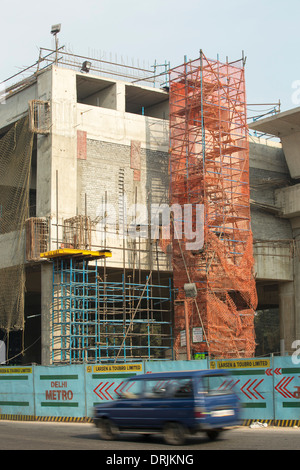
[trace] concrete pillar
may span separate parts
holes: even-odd
[[[61,226],[63,219],[74,217],[77,212],[77,125],[76,108],[77,104],[76,87],[76,73],[68,70],[57,67],[52,67],[52,98],[51,102],[52,108],[52,123],[51,134],[52,138],[51,173],[51,214],[56,223],[56,210],[58,201],[58,221]],[[60,242],[62,238],[62,228],[59,235]]]
[[[283,283],[279,285],[280,327],[282,346],[284,340],[284,351],[291,355],[295,350],[291,348],[293,341],[300,340],[300,218],[298,217],[292,219],[292,223],[294,243],[293,264],[293,282]]]
[[[295,313],[294,336],[294,340],[300,340],[300,234],[298,233],[295,237],[295,242],[294,248],[295,246],[294,259],[294,286],[295,306]],[[298,231],[299,233],[299,228]]]
[[[295,301],[294,282],[284,282],[279,284],[279,303],[280,325],[280,349],[281,355],[290,354],[295,351],[290,348],[295,338]]]
[[[36,188],[37,193],[36,196],[36,216],[39,217],[50,216],[51,212],[51,160],[52,134],[51,132],[47,135],[37,135],[37,165]],[[40,100],[51,101],[52,79],[52,71],[51,69],[38,76],[38,96]]]
[[[300,340],[300,205],[299,201],[300,191],[300,183],[293,186],[276,191],[276,202],[281,207],[282,213],[282,217],[289,219],[291,224],[293,241],[293,265],[293,282],[280,285],[279,295],[283,298],[280,299],[281,329],[282,334],[281,339],[284,340],[284,348],[287,353],[291,354],[295,351],[291,347],[293,341]]]
[[[126,103],[126,95],[125,84],[122,82],[117,82],[116,85],[116,110],[122,113],[126,112],[125,111]]]
[[[52,263],[44,262],[41,266],[41,365],[51,365],[51,315],[52,299],[53,277],[53,268]]]

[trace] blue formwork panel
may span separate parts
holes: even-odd
[[[34,370],[33,366],[28,367],[16,366],[10,367],[0,367],[0,415],[21,415],[34,416],[35,412],[34,405],[34,382],[33,378],[34,374]]]
[[[112,364],[103,364],[87,365],[85,370],[86,392],[86,409],[88,418],[93,416],[93,407],[98,404],[105,403],[118,398],[122,392],[126,391],[126,379],[145,372],[143,363],[136,363]]]
[[[67,366],[40,366],[35,369],[35,375],[34,379],[35,387],[35,402],[36,416],[65,417],[86,417],[85,396],[85,388],[84,365],[69,365]]]
[[[274,382],[274,396],[275,420],[293,420],[300,421],[300,362],[298,357],[294,356],[290,356],[288,357],[274,357],[274,368],[273,372]]]

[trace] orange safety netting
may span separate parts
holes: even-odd
[[[250,222],[249,153],[244,71],[243,64],[239,62],[222,64],[218,61],[209,60],[201,53],[200,59],[188,62],[170,71],[170,205],[189,205],[193,207],[192,227],[186,227],[184,218],[174,215],[173,248],[173,271],[176,294],[174,326],[175,336],[175,351],[178,355],[187,348],[181,344],[182,337],[180,333],[185,330],[184,283],[195,283],[197,287],[197,298],[188,301],[188,320],[190,331],[202,326],[204,335],[202,343],[191,335],[191,352],[206,352],[215,357],[252,357],[255,351],[254,312],[257,305],[257,297],[253,269],[252,236]],[[205,243],[195,249],[189,249],[191,232],[198,233],[203,229]],[[201,227],[195,213],[195,208],[198,204],[205,208]]]

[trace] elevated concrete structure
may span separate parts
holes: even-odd
[[[281,344],[284,351],[292,352],[292,342],[300,338],[300,265],[299,261],[300,235],[300,127],[300,108],[296,108],[268,118],[257,121],[250,125],[251,129],[276,136],[280,138],[285,159],[289,172],[289,179],[288,184],[284,187],[278,187],[274,192],[274,204],[278,212],[277,214],[278,220],[285,220],[289,221],[291,229],[290,246],[290,258],[292,278],[287,284],[280,284],[279,291],[279,302],[281,318]]]
[[[290,173],[291,178],[296,179],[300,179],[300,171],[299,154],[298,150],[300,143],[300,107],[263,119],[259,120],[251,124],[251,129],[261,132],[279,137],[281,141],[286,160]]]

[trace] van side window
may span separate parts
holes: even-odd
[[[166,396],[168,392],[168,381],[162,380],[145,380],[144,385],[144,394],[145,398],[161,398]]]
[[[119,398],[128,399],[132,399],[140,397],[142,393],[142,381],[141,381],[127,380],[129,381],[125,381],[120,393]]]
[[[227,388],[228,382],[227,378],[222,375],[206,375],[208,376],[203,376],[199,382],[198,389],[198,393],[206,393],[210,395],[217,395],[230,394],[231,392],[230,388]]]
[[[144,390],[144,394],[145,398],[160,398],[188,398],[193,397],[193,393],[192,380],[184,378],[185,379],[159,380],[152,380],[150,379],[145,381]]]
[[[178,385],[176,389],[174,394],[174,398],[189,398],[193,397],[193,386],[192,381],[191,379],[185,380],[178,380]]]

